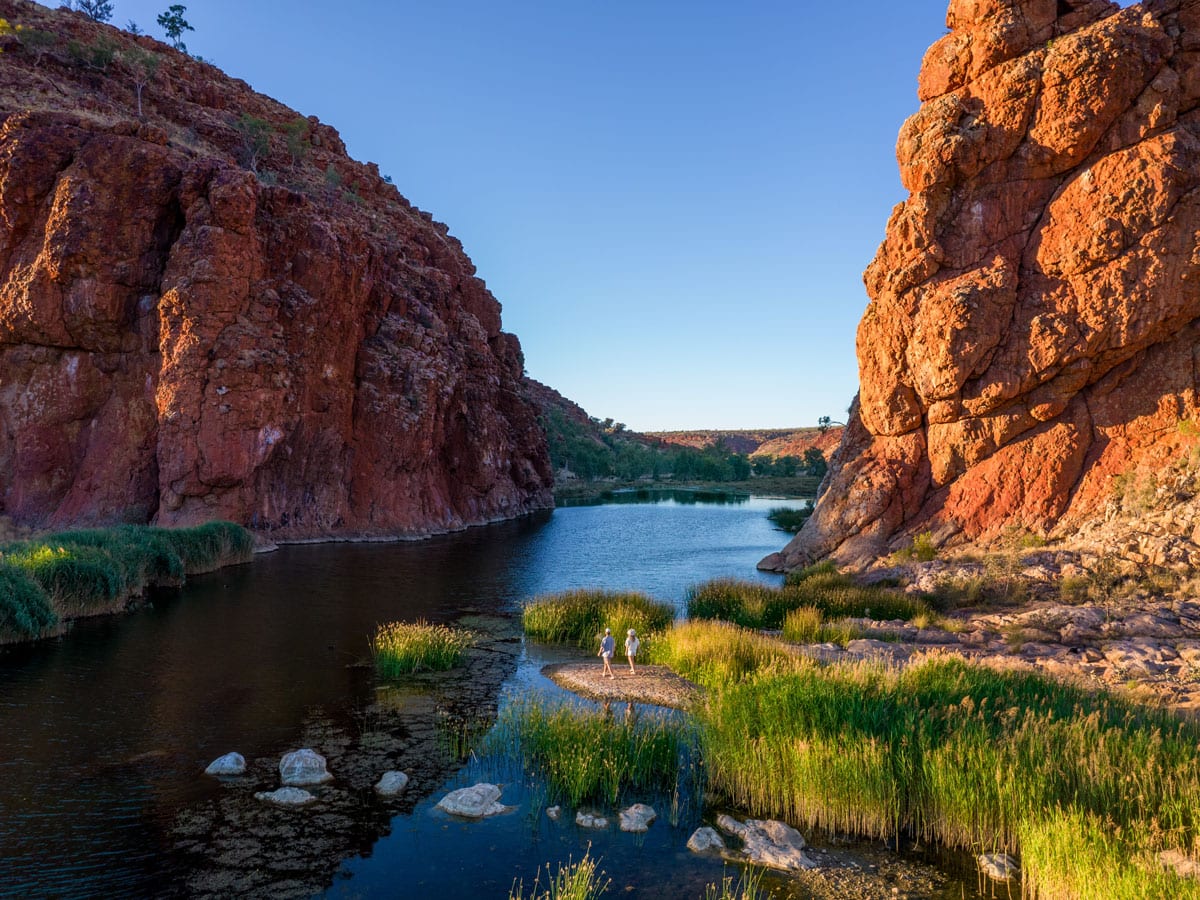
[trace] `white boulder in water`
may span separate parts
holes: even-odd
[[[236,776],[244,774],[246,769],[246,760],[240,753],[232,752],[224,755],[211,762],[205,770],[205,774],[213,776]]]
[[[748,861],[769,867],[789,871],[817,868],[818,863],[804,852],[807,844],[798,831],[784,823],[774,820],[746,820],[744,824],[727,815],[721,815],[716,822],[719,828],[740,838],[744,844],[742,854]]]
[[[692,834],[687,843],[687,848],[694,853],[708,853],[712,852],[723,853],[726,849],[725,843],[716,830],[711,827],[705,826],[699,828]]]
[[[482,818],[507,812],[512,808],[498,802],[502,790],[494,784],[480,783],[473,786],[452,791],[438,802],[437,807],[448,813],[469,818]]]
[[[651,806],[641,803],[636,803],[619,813],[620,825],[620,830],[625,832],[640,833],[648,832],[650,826],[657,817],[657,813]]]
[[[283,787],[271,792],[258,792],[254,795],[256,799],[283,806],[302,806],[314,802],[317,798],[307,791],[294,787]]]
[[[581,827],[593,829],[604,829],[608,827],[608,822],[607,818],[597,814],[582,811],[578,811],[575,818],[576,824]]]
[[[388,771],[383,774],[375,787],[376,792],[383,796],[394,796],[400,793],[407,786],[409,779],[405,773],[398,771]]]
[[[281,760],[279,767],[281,780],[284,785],[295,786],[317,785],[332,780],[333,776],[327,771],[325,758],[311,749],[301,749],[286,754]]]
[[[978,856],[978,863],[981,871],[993,880],[1004,882],[1011,881],[1019,872],[1019,866],[1013,857],[1004,853],[989,853]]]

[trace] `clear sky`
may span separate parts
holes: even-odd
[[[612,417],[640,430],[811,425],[823,414],[841,420],[858,385],[853,334],[867,300],[860,276],[882,238],[890,208],[903,198],[893,151],[901,121],[916,110],[915,79],[923,52],[945,32],[945,0],[863,0],[857,3],[683,0],[446,0],[423,2],[198,0],[187,7],[188,47],[259,90],[338,128],[354,158],[377,162],[410,200],[450,226],[503,306],[503,326],[521,337],[529,373],[601,417]],[[148,33],[162,36],[154,20],[168,0],[114,0],[114,25],[133,19]]]

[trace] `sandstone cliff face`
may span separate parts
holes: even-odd
[[[987,542],[1009,527],[1063,535],[1110,514],[1115,478],[1149,478],[1171,465],[1187,463],[1196,434],[1200,279],[1200,4],[1155,0],[1124,9],[1100,0],[952,0],[947,19],[949,33],[930,47],[919,80],[920,109],[902,128],[896,150],[908,199],[893,211],[883,244],[864,276],[870,302],[858,331],[861,391],[814,516],[786,550],[763,561],[766,568],[793,567],[825,555],[862,564],[930,530],[938,543]]]
[[[543,436],[521,391],[523,359],[517,338],[501,332],[500,309],[447,229],[407,203],[373,166],[351,161],[333,129],[309,119],[301,142],[289,149],[280,129],[300,116],[217,71],[146,37],[138,39],[74,15],[0,0],[0,17],[55,34],[55,44],[41,57],[9,38],[0,57],[0,513],[39,527],[114,520],[182,524],[222,517],[286,538],[420,533],[462,527],[551,505],[551,474]],[[137,43],[161,59],[139,121],[127,53]],[[269,122],[273,132],[252,173],[242,115]],[[106,66],[80,64],[66,50],[68,40],[85,47],[115,41],[119,55]]]

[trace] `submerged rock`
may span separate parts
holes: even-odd
[[[236,776],[244,774],[246,769],[246,760],[240,753],[232,752],[224,755],[211,762],[205,770],[205,774],[213,776]]]
[[[556,806],[547,807],[546,812],[547,817],[553,821],[558,821],[561,815],[561,806],[555,805]]]
[[[743,824],[730,816],[722,814],[717,821],[718,828],[740,838],[744,843],[742,854],[747,861],[777,869],[793,871],[816,868],[818,863],[804,852],[808,845],[798,831],[782,822],[774,820],[747,820]]]
[[[625,832],[640,833],[646,832],[657,817],[657,813],[651,806],[641,803],[636,803],[626,809],[619,812],[620,830]]]
[[[407,786],[409,778],[405,773],[398,771],[388,771],[383,774],[375,787],[376,792],[383,796],[394,796],[400,793]]]
[[[1004,882],[1011,880],[1019,874],[1019,866],[1013,857],[1004,853],[989,853],[978,856],[978,863],[981,871],[991,879]]]
[[[707,853],[712,852],[723,853],[726,849],[725,843],[717,831],[711,827],[705,826],[698,829],[692,834],[687,843],[687,848],[694,853]]]
[[[327,771],[325,758],[311,749],[302,749],[286,754],[281,760],[279,767],[281,779],[284,785],[299,786],[317,785],[332,780],[333,776]]]
[[[303,806],[316,801],[316,797],[304,789],[293,787],[283,787],[271,792],[258,792],[254,794],[255,799],[268,802],[282,806]]]
[[[578,811],[575,818],[576,824],[581,827],[593,829],[604,829],[608,827],[608,821],[605,817],[595,814],[582,811]]]
[[[499,787],[486,783],[480,783],[473,786],[452,791],[438,802],[437,807],[448,813],[469,818],[483,818],[506,812],[513,809],[498,802],[501,792]]]

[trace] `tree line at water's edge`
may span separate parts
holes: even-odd
[[[820,449],[810,448],[801,456],[754,455],[732,451],[719,442],[702,448],[674,445],[628,431],[623,424],[591,417],[587,423],[575,419],[554,408],[544,408],[540,417],[547,439],[551,461],[556,472],[586,480],[613,478],[624,481],[634,481],[639,479],[712,482],[736,482],[758,477],[794,478],[806,477],[818,482],[828,467]]]

